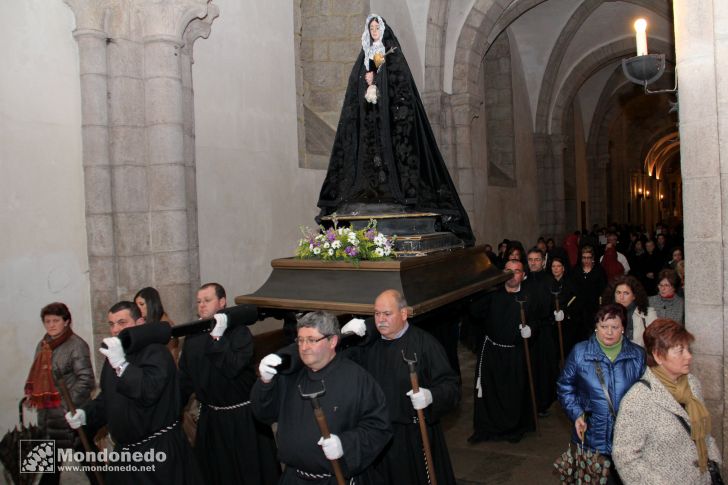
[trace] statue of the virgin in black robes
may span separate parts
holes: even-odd
[[[411,73],[398,41],[391,28],[378,15],[368,15],[362,39],[362,49],[353,67],[349,80],[338,125],[327,174],[320,193],[318,204],[320,211],[319,218],[336,212],[340,215],[350,213],[399,213],[428,212],[440,214],[442,230],[454,233],[469,247],[475,241],[466,212],[461,203],[436,142]]]

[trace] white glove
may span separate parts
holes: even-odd
[[[64,416],[69,425],[73,429],[77,429],[86,424],[86,414],[83,409],[77,408],[74,414],[67,412]]]
[[[366,333],[366,327],[364,319],[354,318],[344,325],[341,329],[341,334],[353,333],[361,337],[363,337]]]
[[[520,333],[522,338],[527,339],[531,337],[531,328],[527,325],[522,325],[524,324],[520,325],[519,326]]]
[[[107,348],[100,348],[99,350],[107,359],[112,368],[117,369],[126,363],[125,354],[120,339],[117,337],[109,337],[102,339]]]
[[[412,402],[413,406],[415,410],[419,410],[423,409],[432,404],[433,400],[431,392],[428,389],[420,387],[419,391],[415,394],[412,389],[406,393],[410,398]]]
[[[554,311],[554,318],[556,322],[562,322],[564,319],[565,318],[563,310],[557,310],[559,311]]]
[[[276,354],[269,354],[261,360],[259,365],[259,369],[261,380],[265,383],[270,382],[277,373],[275,367],[281,364],[282,360],[280,356]]]
[[[328,439],[320,438],[317,444],[321,446],[327,459],[332,460],[338,459],[343,456],[343,449],[341,441],[339,437],[334,434],[330,434],[330,436]]]
[[[227,328],[228,318],[226,314],[217,313],[212,317],[215,319],[216,323],[214,327],[210,333],[211,336],[215,338],[220,338],[224,333]]]

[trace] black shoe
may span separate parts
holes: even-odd
[[[517,443],[521,441],[524,435],[523,433],[517,433],[515,434],[509,435],[505,438],[507,442],[512,443]]]
[[[466,440],[470,444],[475,444],[489,440],[489,436],[488,435],[483,433],[475,432]]]

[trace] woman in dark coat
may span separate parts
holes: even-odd
[[[589,340],[576,345],[569,356],[557,384],[557,394],[562,407],[570,420],[575,423],[571,442],[584,444],[587,448],[599,451],[601,455],[611,456],[614,426],[620,403],[623,397],[635,382],[639,380],[645,370],[645,355],[642,349],[623,337],[625,316],[624,309],[620,304],[609,304],[597,311],[595,333]],[[609,483],[620,483],[615,471],[611,470]]]
[[[38,425],[48,438],[54,440],[56,448],[79,448],[80,443],[75,432],[68,425],[64,417],[68,404],[62,401],[60,393],[54,382],[54,375],[59,373],[68,390],[74,406],[79,407],[88,401],[94,386],[94,376],[87,343],[73,332],[71,327],[72,321],[70,311],[64,303],[54,302],[43,307],[40,314],[46,333],[36,349],[35,357],[25,386],[26,404],[38,410]],[[43,474],[40,483],[44,484],[59,483],[60,472],[52,474]],[[93,480],[93,473],[88,473],[89,478]]]

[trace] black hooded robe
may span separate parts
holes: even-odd
[[[192,450],[182,429],[180,418],[180,398],[177,369],[171,354],[165,345],[153,343],[126,355],[128,365],[119,378],[106,360],[102,370],[100,382],[101,393],[83,407],[86,414],[88,427],[94,430],[106,425],[116,445],[114,450],[120,452],[127,448],[131,453],[152,450],[164,453],[165,460],[137,464],[147,466],[154,466],[154,470],[106,472],[104,479],[107,485],[124,484],[134,485],[171,484],[203,484]],[[122,465],[134,465],[138,463],[118,463],[109,462],[109,466]]]
[[[330,215],[348,204],[373,204],[394,206],[403,212],[422,211],[442,214],[442,230],[452,232],[471,247],[475,241],[467,214],[461,203],[438,147],[413,78],[399,43],[387,22],[382,42],[386,50],[394,49],[376,72],[374,81],[379,91],[377,104],[368,103],[364,97],[368,86],[365,80],[364,50],[360,51],[350,76],[334,141],[327,174],[321,189],[318,205],[321,210],[319,217]]]
[[[442,417],[457,406],[460,400],[460,390],[458,376],[452,369],[445,351],[438,341],[427,332],[410,324],[406,332],[399,338],[391,340],[382,339],[370,319],[367,326],[368,339],[365,345],[348,349],[349,355],[370,372],[381,386],[386,397],[389,416],[394,434],[393,438],[368,473],[374,483],[409,484],[429,484],[417,414],[407,393],[412,388],[408,368],[402,353],[409,359],[415,359],[419,386],[431,390],[433,403],[423,410],[427,426],[438,485],[455,485],[456,483],[446,442],[440,423]]]
[[[318,444],[321,434],[314,415],[311,402],[301,396],[301,392],[312,393],[325,389],[325,393],[318,398],[330,431],[340,438],[344,454],[338,461],[347,480],[354,476],[356,485],[379,485],[384,482],[366,481],[362,475],[392,436],[387,416],[385,399],[380,387],[364,369],[347,359],[337,356],[317,373],[304,366],[290,374],[280,373],[267,384],[259,380],[254,384],[251,394],[251,403],[253,411],[260,420],[270,424],[277,422],[278,451],[280,460],[286,467],[279,483],[283,485],[337,485],[331,464]],[[307,478],[299,475],[304,473],[309,474]]]
[[[474,398],[474,437],[480,440],[504,440],[517,441],[521,439],[524,433],[535,429],[529,388],[523,339],[520,334],[519,325],[521,321],[519,300],[527,300],[524,304],[527,322],[531,327],[534,337],[539,328],[529,318],[531,307],[538,299],[523,285],[518,293],[509,293],[502,288],[495,292],[483,295],[471,305],[471,314],[483,327],[485,336],[478,349],[478,357],[476,363]]]
[[[251,388],[256,378],[252,363],[254,353],[252,336],[247,326],[238,326],[227,329],[217,342],[206,333],[187,337],[179,362],[182,402],[186,403],[191,393],[195,392],[200,405],[200,413],[194,449],[203,475],[208,485],[236,483],[242,485],[271,485],[278,481],[280,469],[276,456],[276,448],[271,428],[256,420],[248,403]]]

